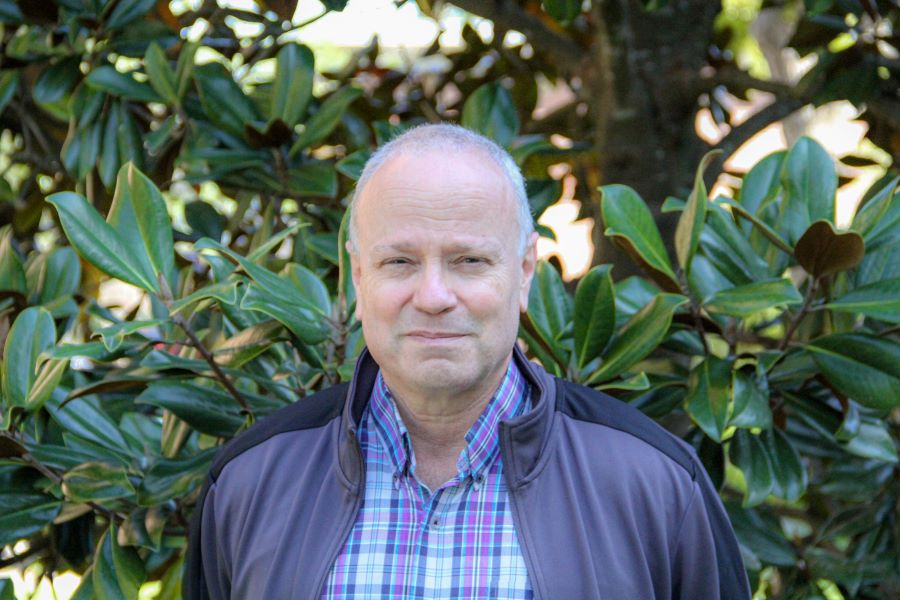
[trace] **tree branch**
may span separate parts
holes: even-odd
[[[748,140],[767,126],[788,116],[803,106],[801,101],[791,98],[778,100],[767,106],[739,125],[734,127],[725,137],[716,144],[713,148],[723,150],[722,154],[715,158],[707,172],[715,174],[720,173],[723,169],[724,162]]]
[[[539,19],[527,13],[519,6],[508,0],[451,0],[452,4],[474,15],[491,20],[504,29],[511,29],[523,33],[534,48],[547,56],[563,71],[570,73],[574,72],[585,57],[585,51],[573,40],[550,29]]]

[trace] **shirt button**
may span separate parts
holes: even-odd
[[[440,522],[438,517],[433,517],[430,523],[431,527],[435,528],[439,527]]]

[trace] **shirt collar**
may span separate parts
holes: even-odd
[[[512,358],[499,386],[483,411],[465,436],[467,444],[457,460],[458,475],[461,480],[469,476],[480,480],[499,452],[498,428],[500,422],[509,420],[526,412],[530,405],[530,389]],[[415,472],[416,461],[407,430],[400,416],[393,398],[379,371],[371,396],[369,407],[371,418],[383,446],[390,457],[394,468],[399,473]]]

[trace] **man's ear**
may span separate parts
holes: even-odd
[[[537,259],[537,241],[539,236],[537,232],[532,232],[529,236],[526,245],[521,264],[522,272],[522,282],[520,292],[520,311],[524,313],[527,309],[528,303],[529,292],[535,271]]]
[[[361,320],[361,311],[362,299],[360,293],[360,287],[361,267],[358,252],[349,240],[345,243],[345,247],[349,255],[350,261],[351,278],[356,292],[355,315],[358,320]]]

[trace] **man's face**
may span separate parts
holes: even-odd
[[[411,156],[402,153],[381,166],[363,190],[357,206],[357,246],[351,254],[352,273],[357,292],[356,316],[361,320],[365,339],[389,386],[396,394],[480,393],[485,386],[498,386],[516,339],[519,315],[527,306],[528,290],[534,269],[536,235],[531,235],[524,257],[518,256],[518,229],[515,200],[502,172],[490,159],[477,151],[452,153],[426,152]]]

